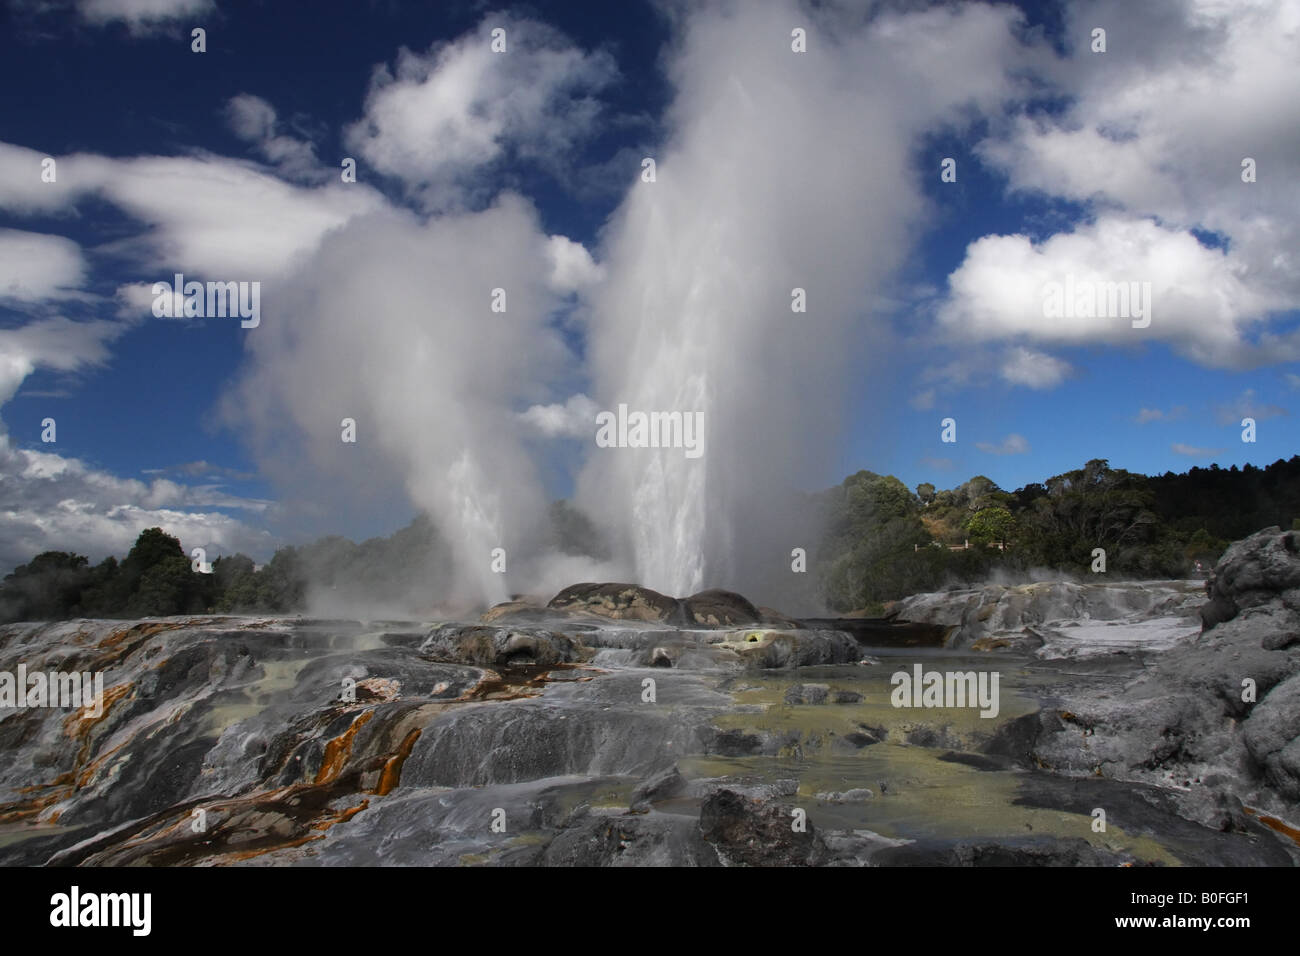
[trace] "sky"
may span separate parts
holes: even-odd
[[[626,573],[675,593],[729,572],[786,488],[819,489],[861,468],[949,488],[979,473],[1010,490],[1101,458],[1143,474],[1274,461],[1298,453],[1300,377],[1300,1],[1161,0],[1002,4],[715,2],[354,4],[307,17],[274,4],[203,0],[8,0],[0,8],[0,75],[10,93],[0,114],[0,574],[45,549],[123,555],[141,529],[159,524],[190,547],[267,559],[278,544],[389,533],[426,511],[468,556],[508,539],[522,555],[548,500],[569,498],[616,532]],[[647,409],[702,409],[708,423],[706,465],[596,448],[594,415],[621,402]],[[155,284],[186,280],[259,284],[257,325],[236,316],[157,316]],[[1051,313],[1046,289],[1135,282],[1144,315]],[[463,585],[494,599],[506,590],[475,556]],[[805,289],[806,312],[792,310],[793,289]]]

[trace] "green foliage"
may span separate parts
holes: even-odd
[[[952,489],[935,491],[926,483],[904,501],[893,479],[861,471],[821,497],[825,529],[818,566],[822,596],[833,609],[848,610],[946,586],[981,580],[997,567],[1013,571],[1040,568],[1086,575],[1094,547],[1106,549],[1108,573],[1137,577],[1184,577],[1193,574],[1196,562],[1211,568],[1230,542],[1272,525],[1300,527],[1300,456],[1265,467],[1192,469],[1183,475],[1146,476],[1112,468],[1104,458],[1088,461],[1083,467],[1007,493],[985,476],[976,476]],[[1005,541],[1005,552],[987,545]]]
[[[966,529],[972,542],[983,544],[998,542],[1009,542],[1015,537],[1016,523],[1014,516],[1005,506],[995,505],[980,509],[967,521]]]
[[[1182,475],[1145,476],[1110,467],[1103,458],[1008,493],[979,474],[947,491],[922,482],[913,494],[896,478],[862,470],[811,499],[824,528],[812,571],[827,605],[841,611],[871,607],[915,593],[985,579],[992,571],[1041,568],[1086,575],[1094,547],[1106,549],[1108,574],[1142,577],[1182,577],[1212,566],[1230,542],[1268,526],[1300,527],[1300,455],[1262,468],[1194,468]],[[39,554],[0,581],[0,622],[223,612],[290,613],[304,608],[311,588],[380,605],[427,592],[438,599],[452,562],[448,546],[432,523],[422,516],[391,536],[355,543],[335,535],[301,547],[281,547],[262,569],[242,553],[214,558],[211,574],[195,573],[179,541],[157,527],[144,530],[121,563],[111,556],[92,568],[84,556],[54,550]],[[550,507],[550,545],[559,552],[607,557],[607,548],[589,519],[564,501]]]

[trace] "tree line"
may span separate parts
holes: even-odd
[[[1093,569],[1095,549],[1104,549],[1106,573],[1128,578],[1185,578],[1212,567],[1229,543],[1267,526],[1300,527],[1300,455],[1264,467],[1194,468],[1185,473],[1148,476],[1111,467],[1106,459],[1094,459],[1077,469],[1007,492],[983,475],[944,491],[924,482],[911,492],[899,479],[862,470],[816,498],[826,530],[815,566],[822,600],[839,611],[874,607],[911,594],[984,579],[997,570],[1022,574],[1036,568],[1085,576]]]
[[[998,570],[1021,574],[1035,568],[1084,576],[1093,567],[1095,548],[1104,549],[1108,574],[1136,578],[1182,578],[1211,567],[1228,544],[1266,526],[1300,527],[1300,455],[1264,467],[1194,468],[1185,473],[1148,476],[1115,468],[1098,458],[1077,469],[1007,492],[983,475],[943,491],[926,482],[911,491],[897,478],[862,470],[807,501],[823,530],[810,569],[823,602],[833,610],[878,609],[884,602],[946,586],[983,580]],[[261,567],[244,554],[217,557],[208,574],[196,570],[177,539],[158,528],[145,529],[122,561],[110,556],[92,567],[85,556],[59,551],[44,551],[0,581],[0,621],[68,619],[78,617],[130,618],[195,613],[288,613],[303,610],[310,588],[330,589],[379,607],[414,595],[437,596],[450,577],[451,549],[427,516],[394,534],[357,543],[335,535],[307,545],[282,547]],[[608,557],[592,522],[566,502],[556,502],[549,513],[553,547],[566,553]]]

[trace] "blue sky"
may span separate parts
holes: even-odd
[[[318,406],[332,395],[324,354],[297,347],[312,325],[287,326],[270,305],[258,330],[228,319],[154,319],[139,288],[182,270],[200,278],[263,280],[270,304],[282,274],[297,300],[347,290],[302,279],[324,241],[311,217],[350,225],[374,214],[422,225],[480,214],[508,192],[534,212],[501,220],[526,249],[557,235],[577,244],[574,279],[538,278],[550,297],[519,337],[484,345],[474,333],[435,340],[453,369],[477,362],[482,373],[457,379],[446,403],[498,376],[518,383],[476,406],[429,411],[433,424],[552,409],[552,424],[482,466],[490,473],[528,456],[539,489],[504,488],[502,497],[523,502],[573,495],[591,449],[569,417],[575,394],[605,400],[615,373],[595,360],[635,331],[598,331],[624,275],[651,268],[630,260],[638,209],[631,197],[642,156],[690,155],[710,67],[690,53],[727,15],[638,2],[522,5],[370,3],[308,17],[262,3],[13,0],[0,11],[0,76],[13,91],[0,120],[0,255],[0,431],[7,435],[0,484],[0,571],[46,547],[119,555],[145,522],[165,524],[190,545],[268,555],[276,544],[338,532],[354,537],[391,532],[423,508],[441,518],[455,510],[413,474],[448,462],[408,448],[429,421],[363,432],[387,457],[333,469],[338,413],[313,433],[291,391],[309,387]],[[1300,452],[1295,416],[1300,356],[1296,103],[1257,90],[1295,90],[1296,64],[1267,44],[1297,25],[1279,2],[1206,29],[1190,3],[993,5],[924,22],[885,3],[870,19],[772,2],[759,4],[779,23],[813,23],[810,58],[837,42],[816,28],[844,15],[844,33],[871,50],[892,17],[902,37],[989,45],[985,70],[932,49],[920,67],[948,97],[926,121],[903,121],[907,228],[871,227],[870,249],[829,233],[822,258],[899,263],[871,274],[867,295],[835,299],[843,317],[825,348],[853,364],[835,375],[843,401],[791,413],[789,429],[826,429],[831,450],[787,478],[812,489],[864,468],[946,488],[981,473],[1009,490],[1100,458],[1141,473],[1273,461]],[[998,271],[1019,261],[1040,273],[1151,281],[1164,290],[1151,331],[1048,329],[1026,317]],[[511,90],[439,56],[473,50],[496,22],[508,23],[534,60],[520,69],[543,93],[541,118],[491,104]],[[420,95],[473,120],[487,115],[485,139],[421,138]],[[372,382],[348,400],[383,409],[383,366],[360,351],[365,335],[336,358]],[[836,76],[871,86],[890,81],[845,53]],[[516,360],[496,369],[493,358],[515,347],[546,370],[533,382]],[[805,100],[830,132],[863,121]],[[767,27],[743,14],[728,26],[739,44]],[[1109,52],[1088,53],[1088,27],[1108,23]],[[359,183],[337,183],[341,157],[359,157]],[[39,182],[39,159],[58,157],[60,186]],[[249,184],[206,183],[208,172],[239,169]],[[1240,156],[1258,158],[1259,181],[1240,183]],[[1132,251],[1132,274],[1106,272],[1118,251]],[[249,214],[283,200],[276,217],[250,226]],[[957,418],[958,442],[940,442],[940,421]],[[1196,102],[1206,73],[1223,102]],[[1242,443],[1240,418],[1257,419],[1257,442]],[[191,52],[191,27],[206,28],[207,52]],[[942,158],[957,159],[957,182],[940,182]],[[274,241],[265,260],[246,251],[268,233]],[[41,442],[44,418],[57,420],[57,442]],[[176,158],[175,168],[141,164],[146,157]],[[382,299],[362,322],[384,324]],[[815,362],[798,370],[806,382],[821,377]],[[295,457],[286,435],[313,454]],[[915,93],[925,110],[940,94]],[[864,191],[877,173],[863,161]],[[1224,123],[1203,127],[1204,109]],[[174,175],[171,192],[151,186]]]

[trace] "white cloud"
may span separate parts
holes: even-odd
[[[78,244],[64,237],[9,229],[0,229],[0,303],[6,300],[29,303],[50,299],[70,298],[85,279],[86,265]]]
[[[229,100],[225,109],[227,120],[232,132],[241,139],[251,142],[258,142],[271,136],[276,126],[276,111],[265,99],[249,94],[239,94]]]
[[[336,183],[312,188],[295,186],[250,165],[215,157],[146,157],[118,160],[78,154],[59,164],[74,178],[89,185],[128,214],[151,227],[146,233],[119,244],[118,248],[134,253],[141,262],[173,265],[182,270],[227,280],[261,279],[281,274],[314,249],[324,235],[351,219],[381,207],[382,199],[365,185]]]
[[[976,447],[984,453],[996,455],[1004,455],[1025,454],[1029,452],[1030,448],[1028,441],[1021,435],[1014,433],[1007,435],[1000,443],[977,442]]]
[[[1036,244],[1026,236],[987,236],[969,245],[965,260],[949,278],[951,296],[938,313],[945,334],[970,340],[1012,339],[1057,344],[1166,342],[1200,363],[1219,367],[1245,367],[1278,357],[1275,343],[1266,346],[1249,343],[1243,333],[1272,310],[1287,305],[1284,299],[1258,291],[1247,281],[1245,265],[1221,250],[1207,249],[1188,233],[1163,228],[1151,221],[1107,216]],[[1145,302],[1143,286],[1138,286],[1138,300],[1150,311],[1148,328],[1132,327],[1138,311],[1130,302],[1130,315],[1046,317],[1045,303],[1052,285],[1096,288],[1100,283],[1150,283],[1151,302]]]
[[[521,420],[547,437],[594,437],[596,428],[595,420],[600,408],[584,394],[572,395],[564,404],[533,405],[520,415]]]
[[[1030,388],[1041,389],[1054,387],[1062,382],[1070,370],[1070,364],[1046,354],[1018,346],[1009,350],[1004,358],[1000,373],[1003,379],[1013,385],[1022,385]]]
[[[1038,71],[1066,108],[1053,114],[1022,115],[995,126],[977,149],[984,160],[1009,175],[1011,188],[1087,204],[1095,221],[1037,243],[1023,236],[989,236],[969,245],[965,262],[950,276],[950,296],[940,315],[945,330],[977,340],[1014,337],[1058,344],[1165,341],[1190,359],[1207,366],[1243,368],[1300,358],[1300,333],[1274,330],[1269,323],[1300,303],[1300,194],[1300,99],[1292,95],[1300,76],[1294,49],[1300,29],[1300,7],[1291,0],[1256,0],[1236,4],[1199,0],[1175,4],[1098,0],[1067,8],[1066,34],[1075,47],[1064,57],[1039,60]],[[1041,305],[1043,283],[1070,275],[1092,281],[1151,281],[1156,313],[1148,329],[1132,329],[1124,321],[1044,320]],[[1105,55],[1091,53],[1087,42],[1092,26],[1104,23],[1112,42]],[[1195,228],[1224,238],[1227,247],[1206,248],[1191,232]],[[1257,162],[1258,182],[1244,183],[1241,177],[1244,156]]]
[[[211,156],[110,158],[86,153],[57,158],[57,181],[53,184],[40,183],[40,152],[0,143],[0,209],[22,213],[71,213],[82,198],[98,195],[147,227],[143,232],[101,248],[129,254],[142,266],[159,269],[159,279],[170,279],[170,268],[225,280],[260,279],[279,275],[313,250],[325,234],[353,218],[383,207],[383,198],[369,186],[336,182],[314,187],[293,185],[252,163]]]
[[[491,15],[473,32],[421,55],[404,48],[398,54],[395,69],[377,68],[366,100],[365,115],[348,129],[345,141],[380,172],[400,178],[432,207],[455,203],[468,175],[507,155],[552,166],[589,134],[602,109],[595,96],[618,75],[613,59],[605,52],[584,53],[551,27],[535,21]],[[506,30],[507,52],[491,51],[491,30],[498,28]]]
[[[599,281],[603,275],[603,270],[595,263],[587,249],[582,244],[559,235],[553,235],[548,241],[546,250],[552,265],[550,281],[552,288],[561,293],[582,290]]]
[[[86,191],[62,174],[55,156],[38,150],[0,142],[0,209],[26,215],[65,211]],[[56,159],[53,182],[43,181],[43,162],[47,159]]]
[[[67,372],[103,363],[108,356],[107,344],[129,328],[125,323],[102,320],[77,322],[61,316],[30,322],[18,328],[0,329],[0,407],[10,400],[25,378],[38,368],[49,368]]]
[[[211,0],[78,0],[78,8],[81,15],[87,22],[101,26],[116,22],[123,22],[133,34],[149,33],[161,26],[178,20],[211,13],[216,9]]]
[[[236,136],[253,144],[259,153],[282,174],[292,179],[303,181],[322,182],[337,174],[332,170],[326,170],[319,161],[312,143],[283,133],[275,110],[265,99],[249,94],[238,94],[228,102],[225,109],[226,118],[231,130]]]
[[[228,495],[215,486],[189,487],[161,478],[148,483],[118,477],[89,467],[77,459],[17,447],[0,431],[0,546],[0,569],[7,570],[50,548],[85,554],[94,562],[108,555],[124,556],[142,529],[156,525],[179,538],[185,548],[204,547],[210,557],[241,550],[262,556],[274,546],[268,533],[220,511],[192,509],[231,508],[259,513],[270,507],[268,502]]]

